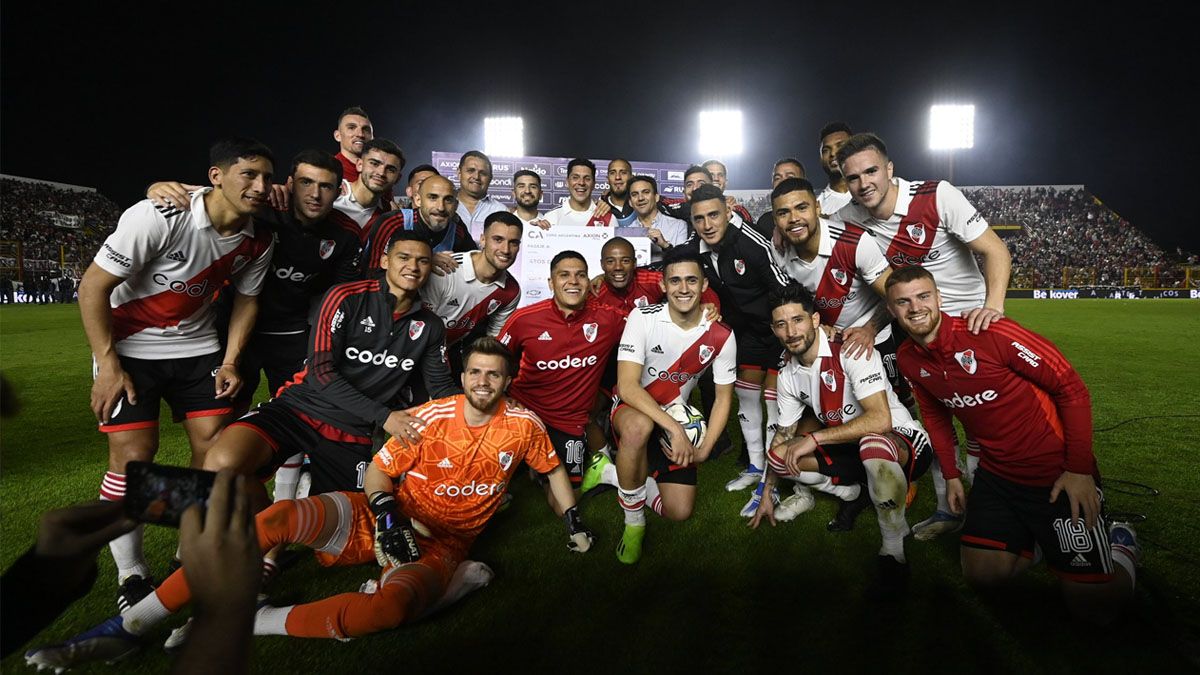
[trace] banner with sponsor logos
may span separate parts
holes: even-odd
[[[589,276],[594,277],[602,273],[601,260],[601,249],[608,240],[615,236],[622,236],[627,229],[639,230],[643,228],[625,228],[570,226],[557,226],[547,230],[532,227],[525,230],[518,260],[509,271],[518,281],[521,288],[520,307],[553,297],[548,282],[550,275],[550,262],[560,251],[571,250],[579,252],[588,263]],[[650,257],[650,240],[644,237],[628,237],[634,247],[638,266],[648,264]]]
[[[488,194],[506,205],[513,205],[512,188],[512,177],[515,172],[526,169],[533,171],[541,176],[543,193],[539,211],[544,213],[565,203],[569,197],[567,182],[567,165],[571,158],[529,156],[513,158],[492,157],[493,176]],[[683,197],[684,173],[688,164],[630,160],[634,175],[652,175],[658,183],[659,194],[665,197]],[[432,156],[432,165],[453,183],[456,189],[460,187],[457,174],[458,163],[463,152],[433,151]],[[608,159],[592,159],[597,168],[593,199],[597,198],[608,189],[607,174]]]
[[[1087,299],[1200,299],[1200,289],[1143,289],[1135,287],[1090,287],[1086,288],[1034,289],[1007,290],[1006,298],[1064,300]]]
[[[81,227],[82,221],[81,217],[77,215],[65,214],[50,210],[37,211],[37,213],[47,219],[53,226],[66,228],[77,229]]]

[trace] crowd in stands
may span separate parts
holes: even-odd
[[[96,191],[61,188],[49,183],[3,178],[0,182],[0,241],[21,243],[24,272],[23,277],[59,277],[61,272],[76,279],[114,227],[122,211],[117,205]],[[15,257],[15,250],[7,249],[0,254],[6,258]],[[11,261],[5,260],[4,268],[11,268]]]

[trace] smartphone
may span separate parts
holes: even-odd
[[[124,503],[125,512],[131,518],[139,522],[178,527],[183,512],[195,503],[206,509],[217,473],[196,469],[162,465],[145,462],[131,461],[126,464],[126,493]]]

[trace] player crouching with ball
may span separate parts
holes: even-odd
[[[644,508],[648,503],[657,514],[672,520],[686,520],[692,513],[696,489],[696,464],[707,459],[720,434],[701,434],[702,416],[685,404],[700,374],[712,366],[717,397],[709,420],[715,429],[724,429],[729,417],[736,374],[736,340],[728,325],[705,319],[700,300],[708,285],[699,259],[692,254],[667,255],[661,284],[667,303],[638,307],[630,313],[618,349],[617,387],[611,419],[618,450],[615,464],[601,452],[593,454],[580,488],[586,492],[601,483],[616,486],[626,525],[616,553],[619,560],[630,565],[639,561],[646,527]]]
[[[768,454],[767,487],[772,487],[778,476],[808,484],[819,484],[828,479],[839,485],[851,486],[864,482],[877,513],[882,540],[878,561],[880,577],[867,593],[874,599],[887,599],[904,594],[909,574],[902,541],[909,531],[905,516],[907,488],[929,468],[934,453],[924,429],[899,402],[889,383],[878,352],[855,359],[843,354],[840,343],[830,341],[822,329],[812,293],[798,285],[790,285],[770,298],[772,329],[791,357],[778,378],[779,427]],[[750,525],[755,528],[765,518],[775,525],[773,499],[762,499]]]

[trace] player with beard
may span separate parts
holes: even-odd
[[[708,459],[718,439],[715,430],[725,428],[731,410],[732,386],[736,376],[736,341],[728,325],[707,320],[700,300],[707,286],[700,260],[685,253],[667,257],[660,286],[667,303],[641,306],[631,311],[618,349],[618,386],[611,411],[612,429],[619,448],[615,465],[599,452],[590,461],[582,488],[585,492],[600,483],[616,486],[625,518],[625,529],[616,554],[622,563],[633,564],[640,559],[646,524],[643,506],[649,504],[656,513],[671,520],[687,520],[693,511],[696,487],[696,464]],[[716,402],[708,421],[714,431],[694,447],[679,423],[663,411],[663,406],[687,401],[698,376],[710,367],[715,371]]]
[[[960,541],[961,564],[965,581],[981,589],[999,586],[1031,566],[1043,554],[1051,571],[1060,578],[1063,597],[1073,615],[1090,623],[1109,624],[1132,598],[1140,549],[1133,528],[1117,521],[1105,528],[1103,494],[1099,488],[1100,473],[1092,448],[1091,400],[1087,387],[1068,360],[1050,341],[1004,317],[983,330],[971,331],[969,318],[956,317],[940,310],[941,296],[930,269],[913,266],[896,271],[887,282],[888,307],[910,338],[899,347],[899,365],[912,385],[946,481],[953,513],[968,512]],[[956,463],[954,417],[981,447],[981,460],[967,498]]]
[[[390,209],[390,200],[384,199],[401,177],[406,161],[402,150],[394,143],[385,139],[373,139],[364,143],[364,150],[358,162],[359,175],[356,181],[343,180],[343,192],[335,201],[331,218],[339,225],[356,236],[364,246],[374,223]]]
[[[457,270],[444,276],[432,275],[421,291],[422,303],[445,321],[447,350],[452,372],[462,372],[460,345],[469,343],[482,332],[494,337],[516,309],[521,296],[519,284],[507,271],[516,260],[520,245],[523,228],[516,216],[506,212],[496,212],[487,217],[479,251],[454,254]]]
[[[629,160],[618,158],[610,161],[607,168],[606,177],[609,187],[603,194],[600,201],[607,205],[619,226],[625,226],[632,225],[635,215],[629,193],[633,172]]]
[[[281,607],[261,606],[255,619],[254,634],[345,639],[391,629],[418,619],[489,583],[493,573],[484,564],[463,565],[469,547],[501,505],[502,497],[523,461],[546,478],[557,500],[568,506],[563,516],[571,551],[586,552],[594,539],[581,521],[570,485],[539,420],[531,412],[509,408],[503,394],[511,380],[512,356],[492,338],[483,338],[470,346],[461,383],[466,393],[430,402],[416,410],[422,429],[421,441],[405,443],[393,438],[375,456],[366,470],[366,491],[329,493],[300,500],[279,502],[257,515],[255,529],[261,550],[292,542],[313,549],[321,566],[378,564],[383,568],[372,592],[347,592],[310,603]],[[95,660],[113,660],[136,650],[140,636],[187,605],[191,597],[184,569],[175,573],[124,617],[116,616],[67,642],[28,653],[29,664],[62,669]],[[241,494],[231,506],[243,516],[249,504]]]
[[[795,284],[772,296],[772,330],[792,357],[779,374],[780,426],[769,453],[768,485],[779,475],[802,483],[828,478],[852,502],[864,482],[868,500],[875,505],[882,539],[878,560],[879,580],[867,594],[881,599],[899,596],[907,585],[908,569],[902,541],[909,531],[905,517],[907,487],[928,469],[934,455],[927,435],[890,389],[879,354],[857,359],[843,352],[841,345],[828,339],[821,329],[821,317],[812,293]],[[765,517],[774,525],[773,500],[763,499],[750,525],[755,528]],[[801,419],[806,407],[816,416]]]
[[[819,134],[819,149],[821,166],[828,179],[827,187],[816,197],[823,215],[834,215],[843,207],[850,203],[852,199],[844,176],[837,161],[837,154],[841,147],[854,134],[849,125],[844,122],[831,122],[823,127]]]
[[[410,170],[405,192],[405,196],[399,205],[400,208],[408,208],[410,209],[415,207],[415,199],[421,184],[427,177],[440,175],[436,168],[428,164],[420,164]]]
[[[511,210],[521,223],[523,227],[536,226],[545,230],[551,226],[541,215],[538,209],[542,200],[543,192],[541,176],[532,170],[524,169],[516,172],[513,177],[513,191],[514,205]]]
[[[806,176],[804,167],[799,160],[790,157],[777,160],[772,171],[772,190],[783,181],[789,178],[797,178],[804,179]],[[754,229],[765,238],[773,241],[777,249],[783,246],[783,241],[776,230],[773,210],[769,208],[754,223]]]
[[[472,149],[461,156],[457,170],[460,188],[457,193],[457,213],[469,233],[473,241],[477,241],[482,233],[486,217],[492,213],[507,210],[503,203],[488,194],[488,190],[491,184],[493,173],[491,160],[482,152]]]
[[[705,166],[693,165],[684,170],[684,195],[682,199],[676,198],[661,197],[659,203],[660,210],[672,217],[682,220],[691,227],[692,223],[690,214],[691,198],[695,189],[702,185],[714,185],[713,177],[710,171]],[[734,225],[739,227],[753,221],[743,217],[741,211],[733,208],[730,202],[730,198],[726,198],[726,203],[729,208],[730,220]]]
[[[589,280],[586,260],[577,251],[562,251],[551,260],[549,284],[554,297],[516,310],[501,330],[499,338],[519,360],[519,369],[510,389],[510,395],[536,413],[544,421],[556,451],[567,468],[573,484],[581,480],[585,454],[584,429],[599,390],[601,377],[624,328],[624,316],[611,308],[589,301]]]
[[[646,235],[651,241],[651,262],[660,262],[663,258],[664,252],[674,246],[685,242],[689,234],[687,224],[683,221],[667,215],[658,209],[659,198],[657,182],[653,177],[639,175],[629,179],[627,188],[629,199],[636,217],[636,221],[629,223],[630,226],[640,226],[646,228]]]
[[[364,260],[367,274],[379,269],[379,261],[382,257],[385,244],[390,240],[393,233],[401,229],[415,232],[430,245],[435,254],[435,269],[451,273],[457,266],[449,254],[453,252],[467,252],[476,250],[475,242],[469,235],[455,213],[457,204],[454,187],[449,180],[439,175],[432,175],[421,181],[419,190],[413,195],[415,209],[400,209],[384,215],[376,221],[367,237]]]
[[[758,486],[741,512],[744,517],[753,516],[761,496],[765,451],[761,401],[765,398],[767,410],[767,443],[773,434],[776,422],[775,382],[782,350],[770,329],[769,295],[787,286],[791,279],[774,264],[771,244],[750,227],[737,227],[730,222],[731,214],[722,192],[714,186],[702,185],[693,190],[690,211],[695,232],[688,242],[677,247],[698,255],[705,265],[706,278],[721,300],[722,314],[737,336],[738,370],[735,388],[739,403],[738,417],[749,461],[746,469],[726,485],[727,490],[734,491]]]
[[[595,165],[589,160],[582,158],[574,158],[567,165],[568,174],[567,181],[571,192],[567,203],[546,213],[544,217],[551,225],[578,226],[611,226],[616,224],[616,219],[611,212],[601,215],[597,213],[597,204],[591,199],[595,182]]]
[[[1006,246],[958,189],[944,181],[909,182],[893,175],[895,170],[882,140],[871,134],[858,134],[846,140],[835,155],[854,201],[838,211],[836,218],[876,234],[875,241],[892,267],[920,266],[928,269],[937,281],[949,314],[966,316],[969,331],[985,330],[992,322],[1003,317],[1005,297],[1011,269],[1011,256]],[[961,529],[962,519],[949,512],[946,489],[939,466],[932,471],[938,508],[932,516],[913,527],[914,538],[929,539]],[[968,436],[967,470],[968,480],[978,462],[978,449]],[[982,275],[976,261],[976,254],[983,260]]]

